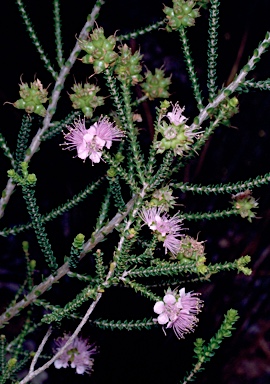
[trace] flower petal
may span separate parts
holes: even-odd
[[[54,363],[55,368],[59,369],[62,368],[66,368],[68,367],[68,363],[64,363],[61,359],[57,359]]]
[[[96,145],[101,149],[103,148],[106,142],[106,141],[97,136],[96,137]]]
[[[164,303],[162,302],[164,301],[161,301],[157,302],[154,306],[154,312],[158,314],[160,314],[164,311],[165,307]]]
[[[159,315],[157,319],[158,323],[161,325],[162,325],[166,324],[169,320],[169,318],[167,314],[165,313],[163,313]]]
[[[109,149],[111,148],[112,142],[111,140],[107,140],[106,143],[106,148]]]
[[[89,156],[89,150],[87,148],[84,143],[82,144],[81,145],[77,147],[77,151],[78,157],[84,160],[85,159]]]
[[[99,163],[101,158],[102,152],[95,152],[93,151],[90,156],[89,156],[92,161],[92,162],[97,163]]]
[[[83,374],[85,371],[85,367],[83,366],[77,366],[76,369],[76,373],[79,374]]]
[[[170,294],[166,294],[163,299],[163,301],[167,304],[174,304],[176,301],[176,299],[174,295]]]
[[[179,298],[175,305],[177,305],[175,306],[179,309],[182,309],[183,307],[182,303],[181,298]]]
[[[83,140],[84,139],[86,143],[91,143],[93,139],[94,135],[93,131],[91,131],[91,127],[88,131],[87,129],[87,133],[83,136]]]
[[[182,297],[186,295],[185,292],[185,288],[181,288],[179,291],[180,298],[181,297]]]

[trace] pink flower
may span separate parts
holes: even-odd
[[[176,215],[175,214],[172,218],[168,217],[167,213],[164,213],[161,218],[161,220],[158,226],[157,225],[157,230],[162,234],[160,235],[165,236],[167,234],[173,235],[174,234],[179,235],[179,231],[181,230],[181,219]]]
[[[147,224],[150,229],[154,230],[158,229],[157,228],[158,223],[160,223],[162,219],[161,218],[162,207],[154,207],[147,209],[143,209],[140,214],[140,216],[145,223],[146,224]]]
[[[178,253],[180,248],[181,242],[176,236],[172,234],[168,234],[165,238],[163,245],[165,249],[165,253],[167,253],[168,249],[172,254],[172,255],[176,256]]]
[[[94,360],[92,356],[93,354],[97,353],[97,348],[93,345],[88,345],[87,341],[82,338],[76,337],[73,341],[68,347],[65,351],[54,363],[55,368],[59,369],[68,367],[70,362],[71,367],[76,369],[76,373],[79,374],[90,373],[92,370]],[[54,353],[58,352],[66,343],[70,336],[71,335],[64,335],[64,337],[55,340],[55,344]]]
[[[185,288],[179,289],[179,294],[175,291],[168,290],[164,297],[162,301],[157,302],[154,307],[154,312],[159,315],[157,319],[155,319],[159,324],[163,325],[167,324],[166,328],[173,328],[176,335],[179,339],[184,337],[184,334],[189,333],[194,330],[194,328],[198,322],[198,318],[196,316],[200,311],[203,304],[202,300],[199,299],[197,293],[193,293],[191,292],[185,293]]]
[[[114,125],[114,123],[109,122],[108,117],[103,117],[105,118],[100,118],[98,122],[94,123],[89,129],[86,129],[85,124],[85,120],[75,120],[73,126],[67,126],[69,132],[64,136],[65,140],[65,144],[69,150],[76,148],[78,157],[85,160],[88,156],[93,163],[99,163],[102,155],[102,151],[104,147],[110,149],[113,141],[119,141],[123,136],[124,138],[124,133]]]
[[[173,107],[173,108],[172,112],[168,112],[166,115],[170,121],[170,123],[175,125],[176,126],[180,126],[178,125],[184,124],[187,119],[186,117],[182,115],[182,111],[183,112],[185,108],[181,108],[177,102]]]
[[[159,126],[159,131],[163,137],[160,141],[156,141],[154,145],[157,150],[157,153],[162,153],[166,150],[170,149],[173,150],[175,155],[183,156],[186,152],[190,151],[191,147],[194,142],[194,140],[199,138],[203,131],[197,131],[198,127],[194,124],[190,126],[186,125],[187,118],[183,115],[184,107],[182,109],[177,102],[176,104],[172,106],[172,111],[162,116],[166,120],[163,120]],[[169,120],[169,123],[166,121]]]
[[[177,237],[181,236],[180,232],[181,228],[181,219],[176,215],[170,218],[166,213],[161,214],[162,210],[162,206],[158,207],[154,207],[141,210],[140,216],[145,223],[151,229],[159,234],[159,240],[163,241],[163,245],[165,249],[166,254],[168,250],[175,255],[177,254],[180,246],[180,241]]]

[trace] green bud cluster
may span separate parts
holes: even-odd
[[[70,256],[67,260],[71,269],[76,269],[79,262],[81,251],[82,251],[85,237],[84,235],[80,233],[74,239],[71,249]]]
[[[80,233],[80,234],[77,235],[74,240],[72,245],[73,245],[74,248],[81,250],[83,246],[85,237],[84,235]]]
[[[167,100],[163,100],[165,101],[160,102],[160,113],[164,115],[165,115],[167,111],[170,106],[170,102]]]
[[[176,126],[175,124],[168,124],[164,121],[159,127],[159,132],[162,134],[163,138],[155,143],[155,148],[157,149],[157,153],[162,153],[166,150],[170,149],[174,151],[175,155],[179,155],[182,156],[184,152],[190,150],[190,146],[194,141],[191,134],[189,136],[189,127],[183,123]]]
[[[111,65],[114,64],[118,56],[114,50],[116,43],[116,38],[112,35],[107,38],[104,35],[104,31],[101,27],[95,29],[88,39],[79,41],[79,47],[87,53],[82,59],[82,63],[89,64],[87,63],[93,64],[95,74],[98,74],[102,72]]]
[[[19,109],[24,109],[28,113],[35,113],[43,117],[44,117],[46,113],[46,109],[43,105],[48,99],[47,97],[48,93],[46,89],[44,89],[42,84],[38,78],[37,80],[30,84],[30,88],[27,83],[23,83],[19,85],[20,87],[20,91],[19,93],[21,98],[16,101],[13,105]]]
[[[15,358],[10,358],[7,363],[7,366],[9,370],[13,369],[17,363],[17,359]]]
[[[22,186],[31,186],[36,184],[37,179],[35,174],[28,174],[28,164],[27,162],[23,162],[21,163],[22,175],[24,176],[19,175],[16,171],[12,169],[7,171],[8,177],[9,177],[16,183],[20,184]]]
[[[74,109],[81,109],[84,114],[87,118],[92,118],[94,109],[99,106],[104,105],[104,98],[101,96],[97,96],[96,93],[100,91],[99,87],[92,84],[87,83],[82,86],[82,84],[75,84],[72,88],[74,94],[69,95],[71,100],[73,103],[72,105]]]
[[[142,69],[140,62],[142,55],[141,56],[137,50],[133,55],[130,48],[125,44],[119,48],[120,54],[116,63],[115,72],[118,76],[118,79],[125,82],[131,82],[132,86],[144,80],[140,73]]]
[[[247,190],[248,191],[238,193],[238,194],[232,196],[233,200],[232,204],[239,212],[240,216],[243,218],[247,218],[250,223],[252,220],[255,216],[254,212],[252,212],[252,209],[254,209],[258,207],[258,203],[251,194],[251,191]]]
[[[206,259],[204,251],[204,247],[203,242],[196,241],[193,237],[186,235],[181,238],[181,243],[179,251],[177,255],[178,256],[172,256],[171,259],[177,260],[182,264],[188,263],[193,260],[196,265],[197,272],[200,273],[205,274],[208,270],[206,264],[205,266]]]
[[[164,75],[165,75],[163,70],[161,69],[155,69],[155,74],[153,74],[149,71],[148,70],[145,76],[145,82],[141,84],[141,86],[144,92],[150,100],[152,100],[158,98],[169,98],[170,95],[168,91],[168,88],[171,83],[171,81],[170,77],[165,79]]]
[[[189,27],[195,25],[195,18],[200,17],[199,8],[195,8],[197,4],[195,0],[173,0],[173,8],[165,6],[163,10],[166,15],[167,20],[168,19],[166,28],[169,33],[173,30],[179,30],[180,27]]]
[[[238,271],[238,272],[242,272],[243,274],[248,276],[252,274],[252,270],[250,268],[246,267],[246,264],[250,263],[251,259],[251,257],[247,255],[245,256],[243,256],[237,260],[236,260]]]
[[[114,178],[117,174],[117,169],[113,167],[110,167],[107,172],[107,176],[110,178]]]
[[[36,267],[36,260],[32,259],[33,260],[30,260],[29,266],[32,271],[34,271]]]
[[[215,108],[209,108],[207,111],[210,117],[218,118],[222,123],[223,124],[227,126],[230,126],[230,118],[239,112],[239,103],[238,98],[234,97],[232,98],[227,98]]]
[[[22,244],[22,246],[24,253],[28,254],[29,250],[29,245],[28,241],[23,241]]]
[[[173,191],[168,187],[170,186],[166,186],[162,188],[155,191],[154,192],[151,199],[147,204],[149,207],[158,206],[162,206],[163,210],[164,211],[168,212],[171,208],[173,208],[176,203],[175,199],[172,195]]]
[[[128,233],[127,238],[129,240],[133,238],[137,235],[137,230],[136,232],[135,228],[130,228],[128,231],[129,235]]]

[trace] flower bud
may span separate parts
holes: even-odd
[[[14,104],[13,104],[15,108],[21,109],[25,109],[26,102],[22,99],[17,100]]]
[[[34,174],[30,174],[27,176],[27,180],[29,184],[35,184],[37,180],[36,175]]]
[[[172,195],[173,191],[168,187],[170,186],[166,186],[164,187],[159,189],[155,191],[154,192],[150,201],[147,205],[150,207],[155,207],[153,206],[159,207],[159,205],[162,209],[162,211],[166,211],[167,212],[172,208],[173,208],[176,203],[175,199]]]
[[[156,98],[168,98],[169,96],[168,88],[171,83],[171,82],[170,78],[165,78],[164,75],[164,71],[161,69],[155,69],[155,73],[154,75],[149,71],[146,73],[145,78],[145,82],[141,85],[144,92],[148,97],[151,101],[152,100]]]
[[[29,249],[29,245],[28,241],[23,241],[22,243],[23,251],[26,253],[28,253]]]
[[[31,83],[30,82],[30,86],[26,83],[20,83],[20,98],[13,104],[16,108],[20,109],[24,109],[28,113],[35,113],[43,117],[45,116],[46,110],[42,104],[43,104],[48,100],[47,95],[48,94],[47,90],[43,88],[42,82],[38,79]]]
[[[255,217],[255,213],[251,210],[256,208],[258,207],[258,203],[251,194],[251,190],[246,190],[246,191],[238,193],[238,194],[232,196],[233,200],[232,204],[239,212],[240,216],[243,218],[247,218],[250,223],[253,217]]]
[[[110,167],[107,172],[107,176],[110,178],[114,178],[116,176],[117,172],[117,171],[114,167]]]
[[[80,233],[80,234],[77,235],[74,240],[73,245],[75,248],[80,249],[81,249],[84,243],[85,236],[84,235]]]
[[[36,267],[36,260],[32,259],[31,261],[30,259],[30,264],[29,265],[31,270],[34,271]]]
[[[72,89],[75,93],[70,95],[70,98],[73,103],[72,106],[76,109],[81,109],[86,117],[90,119],[93,115],[93,112],[96,107],[104,104],[104,98],[101,96],[97,96],[96,93],[100,91],[99,87],[92,84],[87,83],[82,86],[82,84],[75,84]]]
[[[173,8],[168,7],[166,6],[163,10],[166,15],[167,20],[168,18],[166,30],[169,32],[173,30],[178,30],[181,26],[185,27],[189,27],[195,25],[195,18],[200,17],[199,8],[195,8],[197,4],[197,2],[193,0],[173,0]]]
[[[104,35],[104,31],[103,28],[97,28],[89,35],[88,40],[82,40],[78,42],[82,50],[86,51],[87,55],[82,58],[82,62],[87,64],[88,63],[92,63],[94,68],[94,72],[98,74],[105,70],[108,66],[114,64],[118,56],[113,50],[116,43],[116,39],[113,35],[106,39]]]
[[[14,368],[17,362],[17,359],[16,358],[12,358],[8,360],[7,365],[8,369],[10,370]]]
[[[116,63],[115,72],[118,76],[119,80],[128,82],[134,85],[143,80],[142,76],[140,73],[142,69],[141,64],[140,66],[140,61],[142,57],[137,50],[133,55],[130,49],[125,43],[120,49],[120,54]]]

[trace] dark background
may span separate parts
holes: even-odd
[[[197,383],[262,384],[270,382],[269,271],[269,187],[265,186],[252,192],[259,203],[257,217],[251,224],[240,218],[232,218],[214,222],[187,223],[190,235],[206,241],[207,262],[223,262],[248,254],[252,256],[253,273],[250,277],[228,273],[220,274],[207,283],[186,287],[201,292],[205,304],[195,335],[188,335],[185,340],[178,341],[170,331],[165,338],[160,328],[141,332],[105,331],[86,325],[82,335],[96,342],[100,351],[95,360],[95,370],[91,378],[75,375],[71,369],[56,370],[51,366],[47,383],[106,383],[176,383],[191,368],[192,344],[196,336],[208,339],[216,332],[226,311],[230,308],[238,309],[240,317],[232,337],[224,342],[212,361],[198,377]],[[241,113],[232,119],[232,127],[219,127],[202,153],[179,174],[179,179],[205,185],[247,179],[269,171],[270,94],[265,91],[239,95]],[[270,3],[266,0],[254,1],[221,1],[220,47],[217,70],[219,86],[227,82],[234,66],[243,65],[261,40],[270,26],[269,19]],[[31,162],[31,172],[37,173],[38,183],[37,195],[41,213],[48,212],[80,191],[90,182],[106,172],[105,163],[94,167],[88,162],[83,163],[78,159],[73,159],[71,153],[61,151],[59,145],[64,139],[61,134],[50,142],[44,143]],[[1,4],[1,47],[0,104],[17,101],[20,78],[29,83],[36,76],[46,86],[54,81],[45,69],[27,34],[14,1],[4,0]],[[196,111],[177,35],[158,30],[131,42],[144,56],[143,61],[146,67],[152,70],[163,65],[167,74],[172,74],[171,99],[186,107],[186,116],[196,116]],[[32,230],[24,234],[1,239],[0,289],[3,310],[24,278],[24,261],[20,245],[23,240],[30,241],[30,253],[37,261],[36,281],[40,281],[41,275],[47,272]],[[97,24],[104,27],[106,36],[118,30],[122,34],[146,26],[163,18],[163,1],[122,1],[108,1],[103,8]],[[60,218],[47,225],[51,242],[60,262],[69,251],[73,238],[80,232],[90,236],[94,218],[99,209],[99,197],[92,197]],[[107,295],[94,313],[94,318],[127,319],[153,316],[152,304],[138,295],[131,295],[117,289]],[[65,57],[69,54],[92,6],[94,1],[72,0],[62,4]],[[42,45],[56,68],[53,58],[54,54],[52,12],[52,2],[28,0],[26,6]],[[207,99],[206,86],[207,12],[202,12],[202,17],[196,21],[196,26],[188,30],[197,71],[203,90],[203,96]],[[210,211],[229,207],[230,196],[201,196],[178,193],[179,202],[185,211]],[[16,139],[23,113],[7,103],[1,107],[1,130],[13,152],[16,147]],[[27,213],[18,188],[8,205],[5,216],[1,221],[1,228],[27,222]],[[66,82],[66,91],[70,90],[74,80],[83,83],[92,72],[90,67],[77,62]],[[257,80],[268,79],[270,71],[270,56],[268,51],[251,75]],[[55,119],[62,119],[70,110],[70,101],[64,90]],[[22,325],[21,320],[15,318],[5,332],[10,342]],[[0,189],[6,186],[6,171],[10,165],[1,154]],[[143,124],[141,137],[143,149],[150,142],[148,127]],[[66,300],[75,295],[70,279],[66,278],[61,284],[66,284]],[[44,333],[44,328],[29,341],[29,347],[35,348]],[[56,337],[76,325],[65,322],[60,329],[54,331]],[[91,261],[85,260],[80,267],[80,272],[88,274],[92,267]],[[45,297],[58,304],[57,287]],[[35,381],[39,383],[48,377],[44,374]],[[148,104],[148,109],[154,111],[155,102]],[[33,136],[40,122],[35,119]],[[103,247],[110,249],[113,237]],[[106,113],[106,107],[96,111]]]

